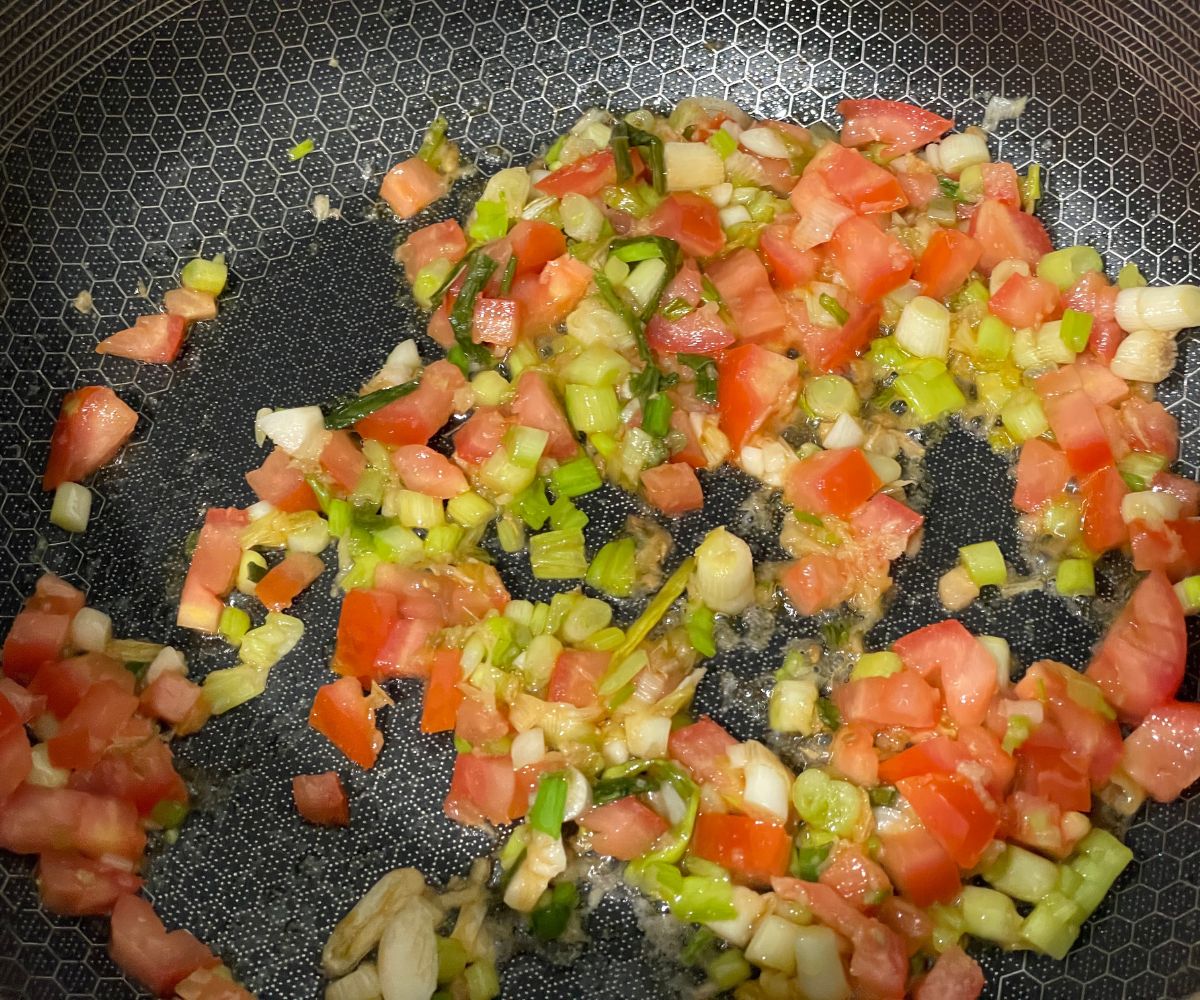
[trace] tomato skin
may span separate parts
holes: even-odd
[[[53,766],[74,770],[88,769],[96,764],[120,731],[136,712],[139,704],[137,696],[121,689],[117,684],[103,681],[89,687],[75,707],[62,723],[56,735],[47,742],[48,755]]]
[[[49,455],[42,481],[43,490],[52,491],[65,482],[79,482],[111,461],[132,434],[137,422],[137,414],[108,387],[86,386],[71,392],[64,398],[51,437]]]
[[[1051,443],[1036,438],[1023,443],[1016,469],[1016,486],[1013,499],[1014,506],[1019,510],[1027,513],[1035,511],[1061,494],[1064,490],[1071,474],[1067,459],[1060,449]]]
[[[330,434],[319,456],[319,463],[335,484],[348,493],[354,489],[366,467],[366,459],[347,431],[343,430],[333,430]]]
[[[400,218],[407,219],[413,217],[425,208],[445,195],[448,189],[448,182],[420,157],[412,157],[393,166],[384,177],[380,189],[380,196]]]
[[[1100,553],[1123,546],[1128,540],[1129,532],[1121,514],[1121,503],[1129,490],[1116,466],[1107,466],[1088,475],[1079,483],[1079,494],[1082,500],[1082,526],[1084,541],[1093,552]]]
[[[382,735],[376,727],[373,709],[369,706],[358,681],[352,677],[343,677],[337,681],[321,686],[318,691],[309,714],[309,724],[328,739],[353,762],[367,770],[374,765],[383,743]]]
[[[914,259],[895,237],[883,231],[871,220],[856,216],[842,223],[833,234],[828,251],[828,263],[840,274],[847,287],[864,303],[872,304],[905,283],[913,272]]]
[[[597,685],[610,665],[611,652],[564,649],[558,654],[549,682],[546,696],[548,701],[568,703],[580,708],[586,708],[598,704]]]
[[[962,286],[978,262],[982,252],[978,243],[968,235],[952,229],[938,229],[932,234],[915,270],[914,279],[922,283],[922,294],[940,300],[945,298]]]
[[[720,813],[702,813],[697,817],[689,850],[691,854],[720,865],[728,870],[733,879],[742,884],[758,887],[769,885],[772,877],[785,875],[790,861],[792,840],[783,824],[757,820],[749,816]]]
[[[876,99],[842,100],[837,104],[837,111],[845,120],[839,139],[843,146],[859,147],[878,142],[887,144],[880,154],[889,159],[920,148],[937,140],[954,126],[954,122],[912,104]]]
[[[866,855],[859,845],[844,842],[836,850],[819,876],[819,882],[830,887],[857,909],[864,911],[873,909],[892,894],[892,885],[884,869]]]
[[[46,850],[74,851],[99,860],[110,855],[137,861],[144,853],[146,836],[133,806],[119,800],[66,788],[48,788],[24,784],[9,797],[0,813],[0,846],[15,853],[39,853]]]
[[[1160,572],[1166,574],[1170,580],[1177,581],[1200,572],[1200,519],[1189,517],[1165,522],[1160,525],[1152,525],[1141,519],[1136,519],[1128,525],[1135,569],[1142,571]]]
[[[461,654],[454,650],[439,650],[434,654],[429,680],[425,692],[420,727],[421,732],[430,733],[450,731],[454,729],[458,709],[465,697],[457,685],[462,681]]]
[[[985,274],[989,274],[1004,259],[1021,259],[1032,265],[1053,248],[1043,224],[1033,216],[993,199],[985,199],[973,215],[968,230],[969,235],[979,243],[981,250],[979,267]]]
[[[1157,801],[1166,803],[1176,799],[1200,777],[1200,704],[1171,701],[1151,711],[1138,727],[1126,738],[1122,763],[1129,774]]]
[[[462,471],[443,455],[424,445],[404,445],[392,452],[391,463],[406,488],[435,498],[450,499],[466,491],[470,487]]]
[[[448,361],[439,360],[425,368],[417,389],[408,395],[394,401],[357,422],[354,429],[361,437],[377,440],[390,445],[424,444],[448,421],[455,411],[455,394],[467,384],[460,370]]]
[[[743,340],[758,340],[781,332],[786,327],[787,317],[771,285],[769,276],[762,262],[752,250],[742,247],[726,257],[712,263],[706,268],[706,274],[717,289],[725,306],[732,318],[737,336]]]
[[[820,451],[796,464],[789,474],[785,487],[785,500],[799,511],[820,515],[849,516],[864,505],[882,484],[860,448],[842,448]]]
[[[1073,472],[1077,475],[1083,476],[1114,463],[1115,457],[1095,406],[1085,392],[1080,390],[1048,398],[1043,403],[1047,418],[1058,442],[1063,449]]]
[[[788,290],[809,283],[817,277],[821,261],[819,254],[810,249],[803,250],[797,247],[792,237],[793,227],[783,223],[767,226],[760,235],[759,247],[777,288]]]
[[[958,725],[978,726],[985,720],[989,704],[996,693],[998,681],[995,660],[983,645],[957,620],[952,619],[924,627],[895,641],[892,647],[908,667],[927,679],[932,675],[939,675],[947,711]]]
[[[1081,835],[1069,831],[1065,826],[1065,818],[1063,812],[1055,803],[1018,790],[1012,794],[1005,805],[1001,833],[1003,837],[1046,854],[1058,860],[1066,859],[1073,851]]]
[[[369,678],[375,675],[378,657],[398,616],[396,595],[383,590],[353,589],[346,593],[340,611],[332,667],[337,673],[362,678]]]
[[[466,237],[458,221],[452,219],[426,226],[413,231],[395,253],[396,259],[404,266],[406,278],[411,286],[422,269],[437,260],[442,259],[455,263],[465,256],[467,249]]]
[[[503,439],[513,421],[496,407],[478,407],[469,419],[458,427],[454,434],[455,457],[461,462],[471,465],[481,465],[502,445]]]
[[[117,356],[148,363],[169,364],[176,360],[183,345],[189,320],[181,315],[170,315],[163,312],[139,316],[134,326],[115,332],[101,341],[95,348],[96,353]],[[197,316],[197,318],[211,318],[211,316]],[[211,315],[215,315],[215,303]]]
[[[651,233],[675,240],[688,256],[703,258],[718,253],[724,246],[726,241],[716,206],[710,199],[692,192],[677,192],[669,195],[661,202],[648,219]]]
[[[458,755],[455,761],[453,774],[444,809],[447,816],[462,824],[470,826],[484,826],[487,822],[497,827],[509,821],[516,785],[511,758],[507,756],[494,756],[473,752]]]
[[[562,406],[545,378],[540,372],[529,369],[522,373],[518,381],[516,394],[511,407],[513,416],[519,425],[546,431],[549,437],[544,454],[559,461],[574,457],[578,451],[578,443],[563,410]]]
[[[647,852],[659,837],[670,828],[664,819],[634,796],[627,796],[591,809],[580,818],[579,823],[591,833],[591,849],[598,854],[610,856],[623,861],[630,861]]]
[[[185,929],[168,933],[149,902],[134,895],[123,895],[116,900],[111,917],[110,955],[120,969],[159,997],[170,997],[179,982],[198,969],[215,967],[221,963],[210,950]]]
[[[856,152],[838,144],[830,142],[821,147],[805,169],[804,179],[811,174],[820,177],[839,200],[861,215],[894,212],[907,206],[907,199],[894,175]]]
[[[1015,328],[1035,327],[1053,316],[1059,309],[1059,295],[1057,287],[1045,279],[1018,274],[1011,275],[989,300],[988,307],[990,312]]]
[[[43,713],[46,709],[46,701],[44,697],[31,692],[25,687],[10,678],[0,676],[0,733],[19,724],[24,725]]]
[[[297,810],[304,819],[313,824],[328,826],[349,826],[350,819],[348,799],[337,772],[330,771],[318,774],[296,775],[292,780],[293,797]]]
[[[1091,784],[1087,774],[1077,769],[1062,748],[1028,742],[1016,750],[1017,769],[1014,789],[1054,803],[1062,810],[1088,812],[1091,806]],[[1039,730],[1047,728],[1044,723]]]
[[[5,675],[20,684],[28,684],[43,665],[58,659],[66,646],[72,616],[25,609],[14,618],[3,647],[3,667]]]
[[[941,844],[960,867],[969,869],[975,866],[992,839],[999,824],[999,818],[978,795],[967,780],[955,776],[931,774],[917,777],[905,778],[897,782],[896,788],[908,801],[930,834]]]
[[[45,698],[48,709],[59,719],[65,719],[74,709],[91,686],[102,681],[114,683],[128,693],[133,693],[135,686],[135,678],[120,662],[99,653],[88,653],[65,660],[47,661],[39,669],[30,683],[29,690],[34,694]]]
[[[585,264],[565,254],[546,264],[539,275],[527,274],[517,276],[508,297],[520,304],[520,314],[522,318],[521,335],[532,338],[554,331],[585,296],[592,280],[592,270]]]
[[[870,677],[854,680],[835,689],[832,696],[843,717],[843,721],[868,723],[876,729],[897,726],[913,729],[929,729],[937,722],[941,701],[938,691],[926,682],[914,671],[905,669],[886,677]]]
[[[736,339],[719,314],[719,310],[715,303],[708,303],[673,321],[658,313],[651,317],[646,328],[647,339],[652,349],[661,354],[688,353],[711,354],[733,345]]]
[[[604,149],[559,168],[535,183],[534,187],[543,194],[560,199],[567,193],[576,193],[589,197],[598,193],[606,186],[616,183],[617,177],[615,158],[612,149]]]
[[[324,563],[320,557],[314,554],[301,552],[290,552],[284,559],[269,570],[256,584],[255,593],[262,604],[270,611],[281,611],[290,607],[295,599],[322,574],[325,568]]]
[[[1087,676],[1098,684],[1122,721],[1137,726],[1149,712],[1171,701],[1183,679],[1186,666],[1187,635],[1182,608],[1168,579],[1161,572],[1153,572],[1143,579],[1102,640],[1086,671]]]
[[[797,365],[783,356],[753,344],[745,344],[724,352],[717,358],[718,376],[718,407],[721,425],[736,454],[753,434],[759,430],[774,413],[789,412],[799,388],[799,374]]]
[[[72,852],[44,851],[39,857],[35,875],[42,904],[51,913],[71,916],[104,915],[110,913],[117,899],[121,896],[138,892],[143,884],[142,879],[133,873]]]
[[[785,570],[780,582],[791,603],[799,614],[809,616],[836,606],[846,600],[853,594],[855,585],[851,568],[837,557],[822,552],[812,552],[804,555]]]
[[[315,494],[298,468],[292,464],[291,458],[281,449],[273,448],[261,466],[245,474],[246,480],[260,500],[267,501],[280,510],[290,513],[306,510],[319,510],[319,505]]]
[[[929,973],[916,985],[912,1000],[977,1000],[985,987],[985,977],[978,963],[957,946],[953,946],[940,953]]]
[[[703,509],[704,498],[700,482],[691,466],[682,462],[664,464],[642,471],[641,480],[647,502],[667,516],[673,518],[688,512]]]

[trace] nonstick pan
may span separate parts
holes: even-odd
[[[1031,97],[1026,113],[997,131],[1004,159],[1042,162],[1048,181],[1042,210],[1056,242],[1094,243],[1111,262],[1135,261],[1153,283],[1200,278],[1200,10],[1194,0],[1168,5],[1142,0],[1025,3],[741,0],[720,5],[690,0],[564,0],[535,4],[437,0],[209,0],[205,3],[89,0],[0,1],[0,618],[10,619],[44,567],[73,579],[114,617],[119,633],[183,645],[200,673],[229,659],[172,627],[185,539],[206,504],[245,504],[251,496],[241,474],[260,461],[251,430],[256,408],[328,400],[363,382],[397,341],[423,326],[401,291],[390,249],[406,228],[371,212],[381,169],[412,149],[436,112],[484,174],[534,153],[590,106],[664,108],[694,92],[731,98],[758,116],[831,121],[842,95],[904,98],[976,124],[990,96]],[[257,701],[215,721],[175,749],[199,797],[179,843],[149,863],[148,888],[167,924],[186,926],[216,949],[263,1000],[303,1000],[322,994],[316,956],[332,924],[385,869],[413,864],[442,881],[491,847],[487,836],[452,824],[440,812],[452,755],[447,737],[416,735],[419,689],[398,681],[381,763],[367,774],[349,767],[304,721],[331,652],[336,601],[318,585],[299,608],[309,631]],[[1200,986],[1200,796],[1168,807],[1150,805],[1127,832],[1137,857],[1065,961],[983,950],[989,997],[1185,998]],[[932,447],[925,501],[929,536],[920,557],[899,566],[894,608],[870,638],[880,644],[941,616],[934,585],[960,543],[995,536],[1018,566],[1005,464],[977,440],[956,431]],[[685,996],[689,988],[656,948],[661,925],[616,891],[586,918],[591,942],[517,954],[504,969],[504,996],[513,998]],[[0,996],[36,1000],[137,996],[106,957],[104,922],[54,918],[39,910],[27,858],[0,854]],[[36,484],[62,393],[84,383],[108,383],[142,415],[132,446],[95,483],[94,520],[86,535],[69,537],[48,525],[49,500]],[[194,335],[179,363],[166,369],[93,354],[98,337],[130,323],[170,286],[184,258],[227,252],[235,279],[219,320]],[[1095,619],[1041,593],[974,605],[963,617],[971,630],[1006,635],[1023,663],[1046,655],[1080,665],[1097,634]],[[763,726],[762,678],[803,623],[790,625],[764,650],[746,644],[718,660],[698,701],[745,739]],[[348,781],[354,820],[348,831],[319,829],[296,822],[289,793],[291,775],[332,768]],[[1188,339],[1162,395],[1183,426],[1183,466],[1193,476],[1200,461],[1200,346]],[[671,525],[680,558],[715,521],[737,524],[750,483],[729,473],[709,479],[710,509]],[[598,540],[618,527],[634,501],[610,493],[584,502]],[[508,584],[523,597],[537,590],[514,562],[501,564]],[[310,204],[323,193],[342,216],[317,223]],[[293,164],[287,149],[311,136],[317,151]],[[71,299],[89,289],[95,310],[81,314]],[[441,218],[462,207],[449,200],[434,207]],[[1197,696],[1193,669],[1183,695]]]

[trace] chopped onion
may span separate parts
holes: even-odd
[[[787,818],[790,787],[791,783],[787,776],[780,773],[780,769],[760,760],[755,760],[748,763],[744,769],[745,779],[744,801],[747,806],[756,807],[768,813],[784,823]]]
[[[706,143],[684,142],[666,142],[664,146],[664,162],[668,189],[672,191],[693,191],[711,187],[724,181],[726,165],[717,151]]]
[[[759,126],[743,130],[738,138],[741,146],[753,154],[773,159],[787,159],[789,155],[788,147],[776,130],[766,127]]]
[[[1142,330],[1175,331],[1186,328],[1200,326],[1200,285],[1182,284],[1171,286],[1123,288],[1118,294],[1115,309],[1116,322],[1129,333]]]
[[[1024,717],[1034,726],[1042,724],[1044,717],[1044,706],[1042,702],[1032,699],[1028,700],[1011,701],[1007,700],[1000,702],[1002,710],[1007,718]]]
[[[803,985],[806,1000],[843,1000],[851,994],[840,955],[837,935],[828,927],[814,925],[797,928],[794,940],[794,969]]]
[[[864,451],[864,456],[884,486],[899,480],[902,475],[902,467],[896,459],[871,451]]]
[[[731,202],[733,194],[733,185],[727,180],[708,189],[705,194],[719,209],[728,206]]]
[[[1010,258],[1000,261],[993,270],[989,278],[989,293],[994,296],[1012,276],[1019,275],[1028,278],[1031,274],[1030,265],[1024,259]]]
[[[733,614],[740,613],[753,602],[755,585],[753,556],[746,542],[719,526],[709,533],[696,551],[695,593],[705,605],[715,612]]]
[[[631,755],[627,743],[623,738],[611,737],[604,741],[602,748],[602,754],[606,763],[611,766],[622,764],[629,760]]]
[[[1150,329],[1142,329],[1129,334],[1119,345],[1110,365],[1111,372],[1127,380],[1154,383],[1158,383],[1167,377],[1175,366],[1178,350],[1174,334]]]
[[[1001,121],[1017,119],[1024,111],[1030,98],[1024,97],[1012,99],[995,94],[988,102],[981,127],[986,132],[994,131]]]
[[[598,239],[605,221],[603,213],[589,198],[575,192],[568,192],[563,196],[560,208],[560,214],[565,234],[572,239],[583,242],[590,242]]]
[[[248,507],[246,511],[248,517],[251,522],[257,521],[276,512],[277,508],[268,501],[260,500]]]
[[[754,926],[765,909],[766,901],[764,897],[754,890],[744,886],[734,886],[732,890],[733,904],[737,913],[734,917],[718,921],[707,921],[704,925],[724,940],[738,947],[744,948],[750,940]]]
[[[752,221],[749,211],[743,206],[739,204],[732,204],[719,210],[719,219],[722,227],[728,230],[737,225]]]
[[[328,984],[325,991],[325,1000],[380,1000],[382,994],[375,963],[365,962],[348,975]]]
[[[421,361],[415,341],[407,339],[397,344],[389,354],[376,378],[372,380],[372,386],[380,388],[401,384],[411,380],[421,368]]]
[[[31,750],[31,768],[25,780],[28,784],[51,788],[66,787],[71,774],[68,770],[57,767],[50,762],[47,744],[43,742],[33,746]]]
[[[548,835],[539,830],[530,829],[529,841],[524,858],[510,880],[503,897],[506,905],[519,912],[528,913],[532,911],[551,880],[566,870],[566,854],[561,838]]]
[[[979,135],[969,132],[949,135],[940,142],[937,154],[942,172],[956,178],[968,166],[990,162],[990,154],[985,140]]]
[[[826,432],[823,441],[825,449],[856,448],[862,445],[865,439],[865,434],[862,427],[856,418],[847,413],[841,413]]]
[[[302,459],[315,459],[323,448],[326,438],[324,415],[318,406],[305,406],[275,410],[269,413],[261,413],[256,421],[256,428],[290,456]]]
[[[666,756],[671,728],[671,718],[640,713],[628,717],[625,721],[626,742],[632,756],[645,759],[661,758]]]
[[[437,988],[437,938],[429,910],[415,897],[388,922],[378,946],[377,967],[380,989],[384,1000],[429,1000]]]
[[[904,307],[895,331],[895,339],[900,346],[916,357],[945,359],[948,355],[950,335],[950,312],[942,303],[930,297],[921,295],[914,298]]]
[[[520,218],[531,189],[531,181],[527,170],[523,167],[509,167],[501,170],[491,177],[486,184],[481,200],[504,203],[510,220]]]
[[[569,766],[566,770],[567,784],[567,792],[565,804],[564,821],[575,821],[592,807],[592,795],[591,786],[587,778],[577,769]],[[663,752],[654,756],[665,756],[666,751],[664,742]]]
[[[188,673],[187,663],[182,653],[170,646],[165,646],[157,654],[147,669],[143,679],[144,685],[149,685],[160,676],[166,673],[175,673],[186,677]]]
[[[519,734],[513,738],[510,750],[514,770],[518,770],[529,765],[536,763],[545,757],[546,751],[544,733],[540,727],[533,727]]]
[[[795,970],[795,948],[800,927],[777,914],[767,914],[761,918],[745,950],[746,958],[758,966],[776,970],[790,976]],[[837,948],[832,939],[830,945],[833,956],[837,958]]]
[[[64,482],[56,489],[50,513],[51,523],[71,533],[83,533],[86,529],[90,516],[92,497],[90,490],[85,486],[72,482]]]
[[[1001,637],[988,635],[981,635],[976,638],[984,646],[995,661],[997,666],[997,677],[1000,690],[1005,690],[1010,683],[1011,665],[1011,652],[1008,642]]]
[[[112,620],[106,613],[90,607],[82,607],[71,620],[69,635],[72,645],[86,652],[103,652],[112,638]]]

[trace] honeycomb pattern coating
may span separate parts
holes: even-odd
[[[534,152],[590,105],[665,107],[694,92],[729,97],[761,115],[826,120],[845,94],[904,98],[976,123],[990,94],[1033,96],[1026,115],[1000,128],[999,153],[1021,166],[1037,158],[1049,174],[1043,212],[1057,241],[1094,242],[1114,264],[1133,259],[1153,281],[1197,280],[1200,138],[1194,103],[1170,104],[1157,86],[1106,52],[1102,35],[1028,4],[736,1],[727,4],[566,0],[559,2],[232,0],[177,13],[73,84],[0,155],[0,533],[5,538],[0,616],[11,617],[43,566],[85,584],[122,632],[185,646],[199,674],[229,658],[170,628],[185,536],[205,504],[248,501],[241,473],[259,460],[249,428],[256,408],[328,398],[363,380],[419,317],[398,292],[389,246],[408,227],[366,219],[381,169],[413,146],[436,111],[485,173]],[[441,816],[451,752],[447,738],[415,735],[419,691],[404,681],[384,721],[388,747],[374,771],[356,774],[304,723],[307,704],[326,673],[336,606],[320,583],[298,605],[309,634],[273,674],[266,695],[177,746],[178,758],[204,792],[179,844],[149,865],[149,890],[169,925],[187,926],[221,953],[262,1000],[319,996],[314,956],[333,922],[384,869],[416,862],[437,880],[464,869],[488,842]],[[1200,797],[1146,810],[1128,833],[1137,858],[1065,962],[983,951],[990,997],[1183,997],[1200,987]],[[56,919],[38,909],[28,861],[5,854],[0,865],[0,995],[39,1000],[136,996],[105,955],[103,921]],[[1004,465],[966,435],[955,434],[930,454],[929,541],[919,559],[900,567],[897,604],[874,638],[880,643],[939,616],[932,587],[959,544],[995,535],[1009,520]],[[96,479],[93,527],[79,540],[48,526],[49,500],[36,487],[58,403],[65,390],[90,381],[112,384],[143,418],[121,462]],[[588,919],[594,941],[569,968],[526,948],[505,971],[507,997],[672,995],[679,985],[640,933],[628,906],[613,902]],[[235,278],[219,322],[197,328],[177,366],[145,367],[91,353],[96,340],[153,307],[187,257],[228,253]],[[970,628],[1006,635],[1023,661],[1049,654],[1079,665],[1096,633],[1092,622],[1042,594],[1004,603],[983,601],[964,616]],[[761,684],[791,626],[765,652],[744,645],[721,656],[698,701],[746,738],[762,728]],[[344,831],[303,827],[290,808],[291,775],[338,768],[351,791],[354,826]],[[1184,465],[1193,475],[1200,461],[1200,348],[1190,339],[1164,396],[1184,427]],[[633,504],[591,497],[589,539],[598,544]],[[729,474],[713,478],[714,517],[732,520],[748,484]],[[344,218],[318,224],[308,207],[315,193],[328,194]],[[685,551],[705,530],[695,516],[671,527]],[[82,316],[69,302],[82,288],[91,290],[95,311]],[[317,152],[292,164],[286,150],[310,136]],[[516,592],[530,591],[513,561],[503,566]],[[1013,560],[1015,540],[1006,526],[999,538]],[[461,208],[446,201],[429,218]]]

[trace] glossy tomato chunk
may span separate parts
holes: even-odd
[[[792,468],[785,486],[785,496],[788,502],[799,511],[819,515],[833,515],[846,518],[864,505],[882,484],[860,448],[842,448],[820,451],[798,463]]]
[[[49,912],[72,916],[105,915],[111,912],[118,898],[138,892],[142,885],[142,879],[131,872],[73,852],[57,851],[45,851],[40,855],[35,874],[42,903]]]
[[[691,854],[723,866],[735,881],[752,886],[768,886],[772,877],[784,875],[788,869],[792,844],[791,838],[783,824],[764,821],[742,815],[715,813],[702,813],[697,817],[689,850]]]
[[[329,826],[348,826],[350,821],[348,798],[336,772],[330,771],[318,774],[298,775],[292,779],[293,797],[297,810],[304,819],[313,824]]]
[[[42,481],[43,490],[53,490],[65,482],[79,482],[112,460],[132,434],[137,422],[137,414],[108,387],[88,386],[70,392],[64,399],[51,438],[49,455]]]
[[[448,189],[447,181],[420,157],[412,157],[392,167],[384,177],[380,190],[380,196],[400,218],[409,219],[443,196]]]
[[[704,498],[700,482],[691,466],[682,462],[662,464],[641,472],[641,482],[648,502],[668,517],[677,517],[688,512],[703,509]]]
[[[694,257],[708,257],[720,251],[725,245],[725,234],[720,222],[717,208],[710,199],[691,192],[676,192],[667,196],[652,213],[649,220],[651,232],[676,241],[685,254]]]
[[[775,413],[789,413],[799,387],[799,371],[796,363],[779,354],[753,344],[745,344],[724,352],[717,358],[718,376],[717,392],[721,426],[728,437],[735,454]]]
[[[215,967],[220,963],[209,949],[186,930],[178,930],[168,933],[149,902],[134,895],[123,895],[116,900],[111,917],[110,955],[120,969],[159,997],[171,997],[177,984],[196,970]]]
[[[989,705],[997,690],[998,682],[996,661],[984,646],[958,621],[953,619],[924,627],[897,640],[892,647],[908,667],[927,679],[934,677],[939,678],[949,716],[959,725],[977,726],[984,721]]]
[[[630,861],[647,852],[661,835],[667,831],[668,825],[664,819],[634,796],[627,796],[591,809],[580,818],[579,823],[590,835],[591,849],[599,854],[611,856],[623,861]]]
[[[836,110],[845,119],[839,139],[844,146],[859,147],[875,143],[885,144],[880,154],[887,159],[918,149],[937,140],[954,126],[953,121],[909,103],[876,99],[840,100]]]
[[[866,303],[873,303],[905,283],[913,272],[914,266],[913,258],[900,242],[869,219],[854,217],[844,222],[837,228],[829,245],[828,260],[857,298]]]
[[[448,421],[455,411],[455,394],[466,387],[466,381],[460,370],[448,361],[438,360],[424,369],[418,388],[408,395],[397,399],[357,422],[354,429],[363,437],[374,439],[390,445],[424,444]]]
[[[1177,798],[1200,777],[1200,704],[1171,701],[1154,709],[1125,741],[1123,764],[1128,773],[1158,802],[1169,802]]]
[[[318,691],[309,714],[309,724],[328,739],[353,762],[367,769],[373,766],[383,745],[383,738],[375,724],[375,715],[371,700],[364,694],[358,681],[352,677],[344,677],[336,681],[322,686]]]
[[[752,250],[742,248],[706,267],[706,274],[720,294],[722,302],[732,318],[736,334],[742,340],[762,339],[781,332],[786,326],[787,316],[770,282],[770,278],[762,262]]]
[[[510,757],[473,752],[457,755],[450,787],[444,807],[446,815],[460,823],[471,826],[482,826],[488,823],[498,826],[508,822],[513,805],[516,781]]]
[[[319,505],[315,494],[302,473],[293,463],[287,453],[275,447],[260,467],[247,473],[245,478],[260,500],[267,501],[277,508],[289,513],[307,510],[319,510]]]

